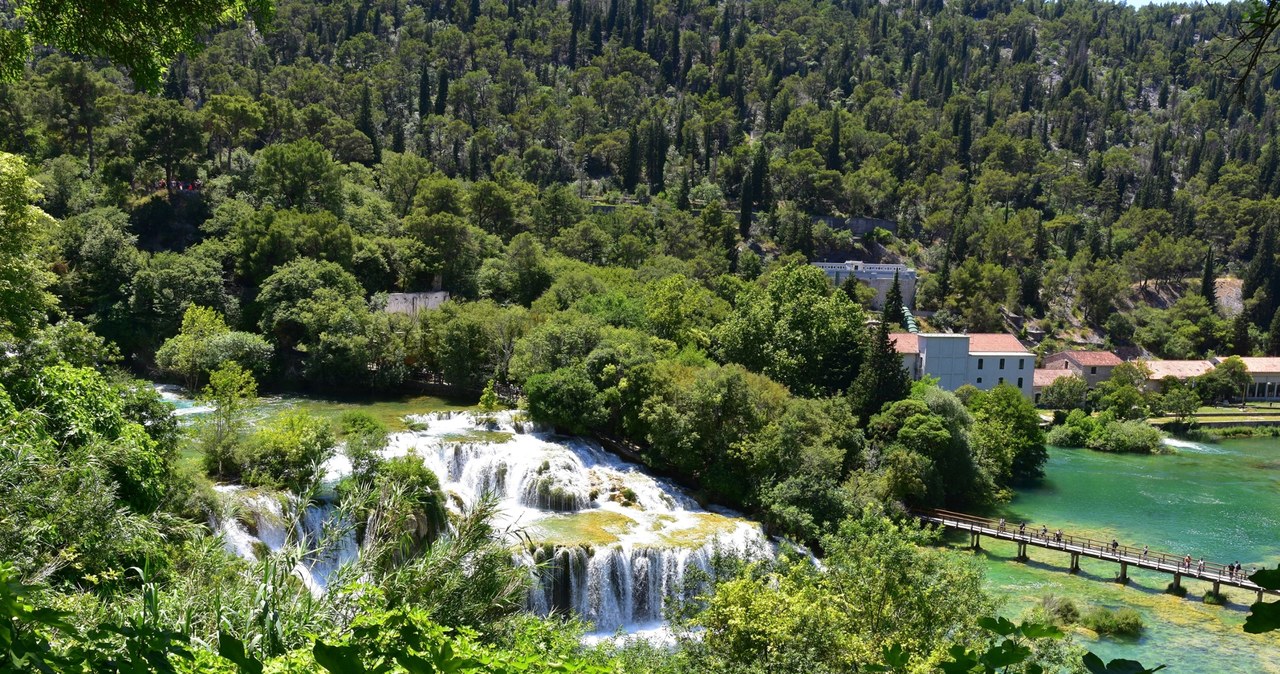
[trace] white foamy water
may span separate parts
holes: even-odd
[[[647,634],[662,622],[664,606],[672,599],[701,592],[700,582],[711,571],[717,554],[738,557],[772,556],[773,548],[758,525],[731,513],[706,511],[671,482],[649,475],[590,441],[556,435],[513,420],[513,413],[499,413],[479,422],[471,413],[445,413],[412,418],[419,430],[391,434],[383,458],[417,454],[437,476],[453,502],[470,505],[489,492],[501,500],[498,528],[507,530],[519,562],[537,570],[527,606],[536,613],[569,612],[591,621],[601,636],[620,630]],[[251,559],[262,549],[279,550],[291,539],[317,544],[334,505],[309,506],[289,529],[278,497],[222,488],[228,499],[239,500],[240,516],[221,518],[219,525],[229,550]],[[310,555],[294,569],[315,592],[322,592],[329,574],[359,553],[354,534],[348,534],[333,553]],[[351,473],[351,463],[340,452],[325,464],[325,483],[330,487]]]
[[[1172,447],[1180,451],[1185,451],[1194,453],[1213,454],[1225,454],[1225,450],[1186,440],[1170,437],[1166,437],[1161,441],[1166,445]]]

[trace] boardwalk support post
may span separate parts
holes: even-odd
[[[981,534],[977,532],[973,532],[971,538],[971,546],[974,551],[981,550],[980,541],[980,536]]]
[[[1128,567],[1128,563],[1124,561],[1120,561],[1120,573],[1117,579],[1119,583],[1123,584],[1127,584],[1129,580],[1127,574]]]
[[[1259,589],[1257,592],[1257,598],[1256,603],[1262,603],[1264,600],[1264,595],[1263,590]]]
[[[1215,596],[1220,595],[1220,580],[1213,581],[1212,591]]]
[[[1179,572],[1174,572],[1173,575],[1172,591],[1177,592],[1181,590],[1181,582],[1182,574]]]
[[[1024,541],[1019,541],[1017,550],[1017,559],[1023,561],[1028,560],[1027,547],[1027,543]]]
[[[1070,567],[1069,572],[1074,574],[1080,572],[1079,559],[1079,552],[1071,552],[1071,563]]]

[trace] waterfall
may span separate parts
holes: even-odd
[[[517,561],[529,568],[534,580],[527,607],[536,614],[572,613],[594,624],[597,630],[611,630],[660,621],[667,603],[701,593],[719,555],[753,557],[772,556],[773,548],[758,525],[729,512],[708,512],[671,482],[652,476],[585,439],[564,437],[519,421],[513,413],[502,413],[480,420],[468,413],[444,413],[411,417],[413,430],[391,434],[383,458],[417,454],[439,479],[454,506],[473,503],[488,492],[501,500],[500,526],[512,529],[511,542]],[[324,465],[326,488],[321,502],[307,505],[296,518],[284,515],[299,509],[294,497],[265,494],[236,487],[219,487],[222,497],[238,515],[217,518],[228,550],[251,559],[295,541],[307,552],[294,570],[315,593],[323,593],[328,577],[359,554],[355,536],[349,530],[334,540],[335,511],[332,486],[351,472],[350,463],[340,453]]]

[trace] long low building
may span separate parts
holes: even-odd
[[[1253,380],[1246,392],[1246,400],[1269,401],[1280,400],[1280,357],[1242,357],[1244,362]]]
[[[890,338],[912,378],[918,380],[925,376],[936,377],[941,387],[947,390],[955,390],[968,384],[983,390],[989,390],[1000,384],[1005,383],[1015,386],[1028,398],[1032,398],[1035,366],[1035,358],[1014,335],[998,333],[949,334],[938,333],[891,333]]]
[[[835,286],[839,286],[851,277],[867,285],[877,292],[872,301],[872,308],[878,309],[882,308],[894,278],[898,278],[900,291],[907,309],[914,307],[914,296],[917,280],[917,270],[902,264],[879,264],[857,261],[835,262],[818,262],[812,264],[823,271]]]

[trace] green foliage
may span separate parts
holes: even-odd
[[[212,407],[211,411],[198,420],[196,443],[200,449],[206,471],[212,476],[226,478],[237,477],[241,471],[236,454],[248,429],[247,410],[257,397],[257,383],[251,374],[235,363],[227,363],[209,375],[209,383],[200,395],[199,401]]]
[[[489,412],[497,411],[500,407],[500,402],[494,389],[494,382],[491,378],[486,384],[481,394],[479,405],[482,411]]]
[[[835,393],[847,389],[858,375],[863,357],[860,346],[865,338],[862,313],[842,292],[833,292],[824,274],[816,268],[805,265],[789,265],[772,271],[766,279],[764,288],[748,290],[734,299],[735,311],[713,333],[715,349],[724,360],[739,363],[753,371],[762,373],[802,394]]]
[[[245,369],[260,374],[265,373],[271,354],[270,344],[256,334],[229,330],[222,316],[212,309],[191,304],[185,312],[179,334],[165,342],[156,353],[157,365],[168,372],[180,376],[189,390],[196,390],[205,375],[226,363],[233,362]]]
[[[1124,608],[1113,610],[1099,606],[1086,611],[1081,615],[1080,622],[1086,627],[1101,635],[1115,635],[1129,637],[1137,637],[1141,635],[1144,628],[1142,618],[1133,608]]]
[[[975,569],[951,553],[917,545],[928,540],[927,533],[908,525],[897,525],[883,515],[869,513],[842,523],[838,532],[824,540],[824,571],[819,572],[805,562],[783,562],[777,570],[761,572],[750,569],[732,580],[721,583],[694,622],[705,629],[703,640],[707,670],[720,671],[729,663],[752,663],[763,671],[838,671],[876,660],[893,644],[926,662],[946,652],[954,640],[977,634],[977,616],[987,612],[987,602],[980,589],[980,576]]]
[[[40,264],[36,255],[36,245],[47,216],[33,204],[38,193],[38,184],[29,177],[27,164],[21,157],[0,151],[0,339],[11,335],[21,338],[26,336],[37,326],[53,303],[53,298],[46,290],[53,278]]]
[[[1083,376],[1073,374],[1057,378],[1048,386],[1044,388],[1040,396],[1039,404],[1044,408],[1064,410],[1086,409],[1088,404],[1088,384]]]
[[[1164,452],[1164,433],[1144,422],[1138,421],[1102,421],[1090,435],[1087,442],[1088,448],[1102,451],[1126,453],[1146,453],[1155,454]]]
[[[972,431],[976,456],[980,465],[999,485],[1006,486],[1016,483],[1033,481],[1044,476],[1043,467],[1048,458],[1045,446],[1045,434],[1040,425],[1040,417],[1032,404],[1013,386],[1002,384],[987,392],[980,392],[969,399],[968,406],[973,413],[975,421]]]
[[[23,63],[30,55],[33,43],[51,46],[66,52],[105,57],[129,70],[134,81],[141,89],[157,90],[169,65],[178,53],[194,51],[201,45],[200,39],[210,28],[220,23],[235,22],[249,15],[260,20],[269,20],[274,9],[270,3],[259,0],[205,0],[199,3],[165,7],[143,2],[117,3],[95,3],[82,7],[68,5],[62,2],[45,2],[25,4],[16,11],[22,21],[19,27],[0,33],[0,77],[7,80],[17,79],[23,70]]]
[[[248,484],[286,488],[296,493],[302,493],[311,487],[322,475],[322,465],[332,454],[336,443],[329,421],[302,411],[283,412],[254,432],[234,454],[244,480]]]
[[[560,368],[549,373],[535,375],[527,380],[525,390],[529,413],[533,419],[548,422],[571,433],[584,434],[602,422],[606,413],[599,397],[599,392],[585,371],[580,368]]]

